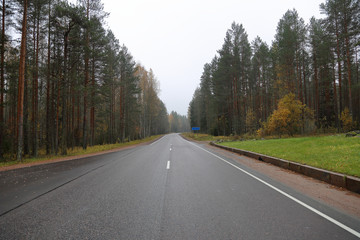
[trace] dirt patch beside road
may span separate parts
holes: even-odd
[[[46,159],[45,157],[43,161],[39,161],[27,163],[21,163],[13,165],[2,167],[0,167],[0,172],[3,171],[13,170],[16,169],[29,167],[38,165],[54,163],[78,159],[82,159],[88,157],[100,155],[108,153],[110,153],[133,148],[140,146],[146,145],[152,142],[154,141],[148,142],[131,145],[127,146],[123,146],[118,148],[113,149],[99,152],[73,156],[65,156],[60,158],[52,159]],[[158,139],[154,140],[155,141]]]

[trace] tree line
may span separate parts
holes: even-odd
[[[0,70],[1,80],[0,113],[0,158],[6,160],[16,158],[20,160],[24,155],[36,157],[40,154],[67,154],[67,149],[80,146],[85,149],[90,145],[122,142],[168,132],[169,128],[168,114],[165,105],[159,98],[159,85],[153,72],[136,63],[125,45],[121,45],[110,29],[106,29],[104,21],[108,15],[103,9],[103,5],[100,0],[78,0],[76,5],[63,0],[2,0],[1,11],[1,57]]]
[[[175,111],[172,111],[169,115],[169,128],[170,126],[169,132],[177,133],[180,132],[189,132],[190,130],[190,124],[189,119],[185,116],[179,114]]]
[[[201,131],[216,135],[222,135],[254,133],[257,128],[259,133],[303,133],[307,131],[339,131],[356,127],[360,120],[360,84],[359,80],[360,22],[360,0],[328,0],[320,5],[320,12],[326,16],[322,19],[311,18],[307,25],[295,9],[287,11],[278,23],[275,38],[270,46],[258,37],[250,43],[247,34],[243,25],[234,22],[226,33],[223,45],[211,62],[204,65],[199,87],[197,88],[189,105],[189,116],[192,126],[200,127]],[[302,120],[290,131],[280,130],[281,126],[292,125],[286,120],[290,115]],[[288,107],[297,105],[292,110]]]

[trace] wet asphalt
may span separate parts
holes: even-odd
[[[268,186],[271,185],[343,224],[356,232],[360,232],[360,220],[347,215],[300,194],[286,186],[226,158],[210,152],[204,145],[191,143],[176,134],[169,134],[151,144],[108,154],[63,162],[48,164],[4,172],[0,172],[0,239],[358,239],[355,235]]]

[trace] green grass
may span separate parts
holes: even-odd
[[[295,138],[264,140],[241,141],[231,142],[224,142],[219,144],[226,146],[246,150],[300,163],[316,167],[349,175],[360,177],[360,137],[354,137],[348,138],[343,135],[338,135],[336,136],[302,137]]]
[[[68,155],[48,155],[44,154],[44,150],[40,150],[39,153],[39,157],[37,158],[33,158],[25,157],[22,162],[21,162],[14,160],[9,160],[2,162],[0,162],[0,167],[12,166],[12,165],[28,163],[39,162],[49,160],[58,159],[71,156],[79,156],[87,154],[96,153],[114,149],[138,144],[155,140],[157,138],[161,136],[159,135],[156,136],[152,136],[144,139],[127,142],[122,143],[110,144],[90,146],[89,145],[85,151],[82,147],[76,147],[73,149],[68,149],[67,154]]]

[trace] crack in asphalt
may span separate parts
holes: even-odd
[[[38,195],[15,206],[1,213],[0,212],[0,217],[1,217],[33,201],[41,197],[58,189],[78,179],[105,166],[115,161],[116,160],[113,160],[106,163],[91,169],[80,175],[65,182]],[[127,153],[120,157],[125,157],[137,151],[142,148],[138,148],[140,149],[134,149],[134,150]]]
[[[47,191],[34,197],[34,198],[28,200],[6,211],[0,214],[0,218],[1,217],[19,208],[24,205],[33,201],[43,196],[68,184],[90,173],[108,164],[104,164],[100,166],[99,166],[84,173],[78,176],[63,183],[58,186]]]

